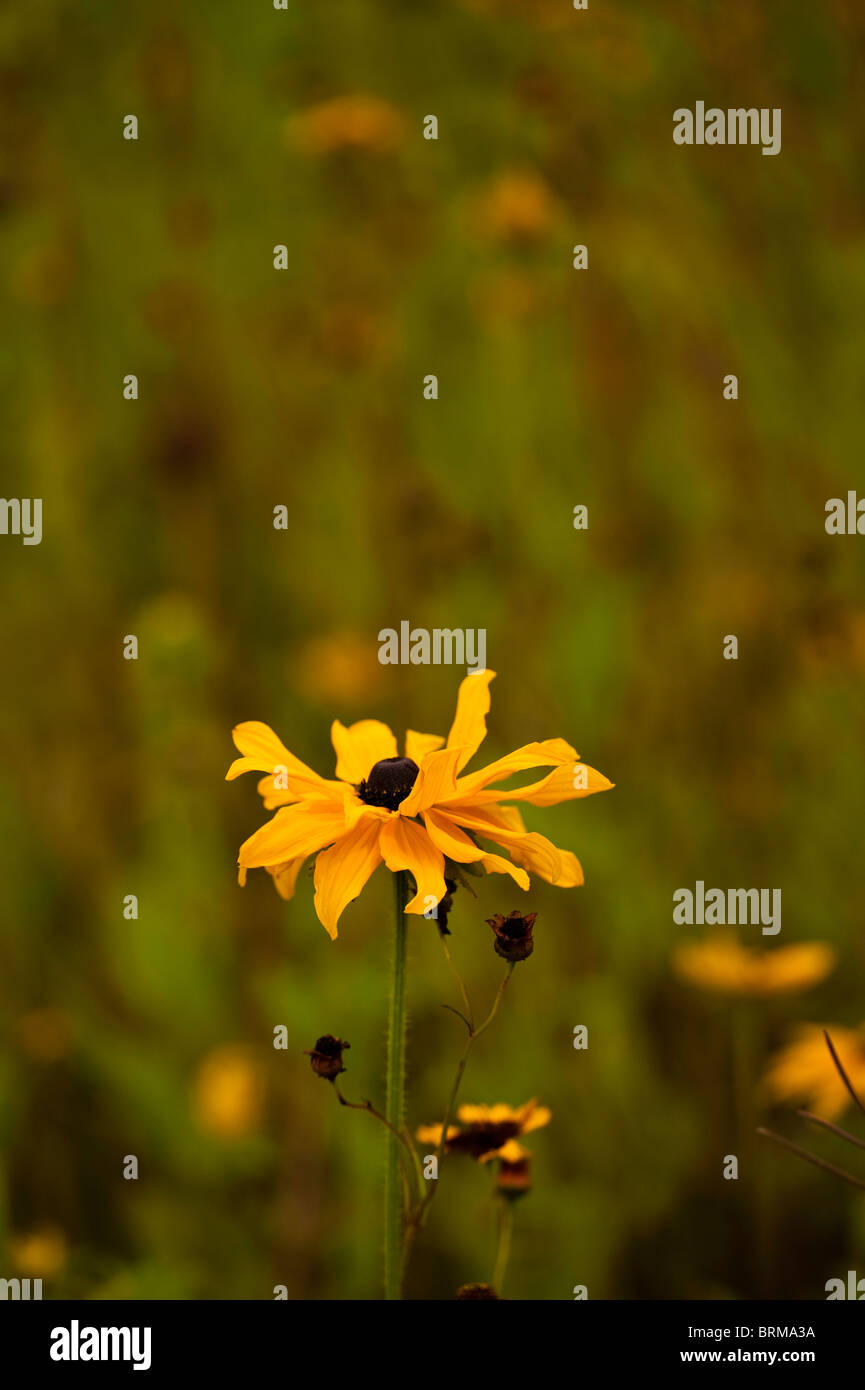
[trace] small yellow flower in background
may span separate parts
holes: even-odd
[[[290,118],[286,126],[286,135],[289,141],[308,154],[323,155],[346,149],[359,149],[385,154],[397,149],[405,140],[405,120],[395,106],[377,97],[363,94],[350,94],[319,103]]]
[[[206,1132],[227,1138],[237,1137],[255,1129],[260,1116],[262,1097],[262,1086],[260,1070],[250,1049],[243,1045],[225,1045],[210,1052],[201,1062],[194,1081],[194,1106],[197,1123]]]
[[[760,997],[803,991],[822,981],[834,968],[837,958],[835,951],[825,943],[811,942],[764,950],[742,946],[734,937],[720,935],[699,943],[682,944],[673,953],[673,967],[680,978],[702,989],[723,994]]]
[[[458,1125],[449,1125],[445,1147],[445,1153],[467,1153],[482,1163],[494,1158],[505,1158],[507,1162],[518,1163],[525,1155],[525,1150],[514,1142],[517,1138],[547,1125],[552,1117],[550,1110],[533,1099],[514,1109],[506,1104],[485,1105],[467,1104],[460,1106],[457,1111]],[[437,1146],[441,1140],[442,1126],[438,1124],[418,1127],[416,1135],[419,1142]]]
[[[237,725],[232,736],[241,756],[230,765],[227,781],[253,770],[268,774],[257,784],[266,809],[277,813],[240,847],[239,880],[243,885],[248,868],[265,867],[284,899],[293,895],[299,870],[306,859],[315,855],[315,911],[332,939],[336,939],[338,918],[383,861],[391,872],[410,871],[417,889],[405,912],[421,914],[446,897],[445,856],[459,864],[476,864],[488,872],[509,874],[522,889],[528,889],[530,872],[561,888],[583,883],[580,861],[536,832],[527,832],[514,800],[543,807],[605,791],[613,785],[604,775],[578,761],[577,750],[560,738],[531,743],[471,774],[461,772],[486,737],[486,716],[490,707],[489,685],[496,673],[487,670],[467,676],[460,685],[455,718],[447,738],[408,730],[402,757],[389,726],[368,718],[347,727],[335,720],[330,733],[337,758],[335,780],[322,778],[293,755],[266,724],[254,721]],[[554,769],[539,780],[515,789],[493,786],[519,773],[542,767]],[[478,836],[509,852],[510,860],[481,848]]]
[[[841,1114],[853,1101],[833,1061],[826,1043],[823,1026],[801,1024],[792,1034],[792,1041],[776,1053],[769,1063],[763,1082],[767,1095],[774,1101],[799,1100],[823,1118],[831,1120]],[[857,1029],[847,1029],[830,1025],[825,1026],[853,1088],[860,1094],[865,1093],[865,1023]]]
[[[9,1249],[10,1271],[15,1277],[50,1278],[56,1275],[64,1266],[67,1256],[67,1245],[63,1234],[58,1228],[46,1227],[9,1237]]]
[[[344,631],[313,639],[306,643],[296,661],[289,666],[288,674],[292,684],[311,700],[347,700],[364,699],[378,693],[382,688],[384,670],[366,637],[350,631]]]
[[[475,205],[475,227],[480,234],[501,242],[522,245],[534,245],[548,235],[554,223],[556,210],[555,200],[547,184],[534,170],[510,170],[500,176],[478,196]]]
[[[43,1061],[57,1061],[68,1053],[72,1039],[71,1020],[63,1010],[52,1006],[46,1006],[29,1011],[20,1016],[17,1022],[17,1031],[23,1047],[28,1054]]]

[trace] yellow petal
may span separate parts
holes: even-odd
[[[531,1109],[525,1117],[521,1126],[521,1134],[527,1134],[546,1126],[552,1118],[552,1112],[546,1107],[532,1103]]]
[[[366,779],[375,763],[383,759],[397,756],[397,740],[386,724],[376,720],[363,720],[346,727],[339,721],[334,721],[331,731],[332,744],[337,755],[336,777],[355,785]]]
[[[465,832],[461,829],[442,812],[437,810],[429,810],[424,813],[424,821],[431,840],[445,855],[458,863],[478,862],[486,853],[474,843]]]
[[[825,1041],[822,1026],[804,1025],[794,1029],[791,1043],[782,1049],[771,1059],[763,1084],[770,1098],[774,1100],[805,1099],[816,1113],[830,1120],[841,1114],[851,1102],[851,1098],[834,1064]],[[865,1029],[854,1030],[829,1025],[827,1029],[851,1083],[862,1097],[865,1089]]]
[[[495,818],[487,814],[486,809],[469,810],[465,805],[456,806],[452,804],[447,806],[448,817],[461,827],[473,830],[505,848],[516,863],[552,884],[571,886],[582,879],[574,879],[573,862],[563,863],[562,854],[548,839],[536,832],[520,833],[502,828]]]
[[[763,968],[763,992],[769,994],[794,992],[810,988],[824,979],[833,969],[837,961],[837,955],[831,946],[822,942],[808,942],[780,948],[765,952]]]
[[[527,891],[530,886],[529,876],[524,869],[512,863],[508,860],[498,855],[485,853],[479,861],[487,873],[501,873],[510,875],[522,890]]]
[[[283,864],[267,868],[273,878],[274,884],[280,896],[285,900],[290,900],[294,894],[297,878],[301,867],[305,861],[306,855],[301,855]]]
[[[290,792],[293,799],[320,791],[327,785],[321,777],[292,754],[267,725],[259,721],[249,721],[235,727],[232,736],[235,744],[243,756],[232,763],[226,775],[226,780],[233,780],[246,771],[258,771],[273,774],[275,768],[284,769],[280,780]]]
[[[331,799],[309,799],[303,802],[278,810],[272,819],[252,835],[240,848],[239,861],[242,868],[280,866],[300,856],[305,857],[332,843],[345,832],[346,822],[343,802]]]
[[[465,676],[459,687],[456,714],[447,739],[447,748],[457,748],[461,750],[457,769],[462,768],[479,748],[486,735],[486,716],[490,708],[489,684],[496,674],[491,669]]]
[[[278,774],[268,773],[257,782],[257,790],[262,799],[265,810],[271,810],[284,805],[290,805],[303,798],[296,792],[280,785],[285,780]]]
[[[422,913],[442,900],[447,892],[443,874],[444,858],[442,852],[435,847],[425,829],[414,821],[395,815],[382,826],[380,841],[381,853],[388,868],[394,872],[409,870],[414,877],[418,892],[405,907],[407,913]]]
[[[416,1129],[415,1136],[420,1143],[427,1144],[437,1147],[441,1139],[442,1129],[442,1124],[421,1125]],[[449,1124],[446,1138],[451,1139],[460,1133],[459,1127]]]
[[[527,744],[481,769],[458,780],[456,798],[460,800],[468,800],[491,783],[503,780],[520,772],[539,767],[569,765],[574,768],[578,761],[576,750],[561,738]]]
[[[562,849],[558,849],[561,866],[558,877],[554,880],[550,880],[554,886],[565,888],[584,885],[584,874],[579,860],[572,852]]]
[[[461,1123],[467,1125],[490,1124],[498,1124],[510,1121],[516,1121],[516,1112],[509,1105],[501,1103],[493,1105],[466,1103],[459,1106],[457,1110],[457,1117]]]
[[[421,733],[408,729],[405,740],[405,755],[420,765],[426,754],[440,749],[444,743],[444,739],[440,736]]]
[[[429,753],[422,760],[417,778],[411,791],[398,808],[401,816],[413,817],[453,795],[455,789],[458,760],[463,750],[455,747]]]
[[[556,768],[542,779],[525,787],[502,791],[480,791],[472,798],[478,804],[483,804],[488,800],[516,800],[537,806],[551,806],[569,800],[582,798],[611,788],[615,785],[598,771],[579,762],[569,762]]]
[[[315,870],[315,906],[318,917],[333,940],[337,938],[337,923],[344,908],[359,895],[367,881],[382,860],[379,843],[383,822],[376,816],[364,816],[339,840],[328,850],[318,855]]]
[[[513,1138],[504,1144],[499,1150],[494,1153],[482,1156],[479,1162],[485,1162],[491,1159],[495,1158],[509,1164],[515,1164],[531,1157],[530,1151]]]

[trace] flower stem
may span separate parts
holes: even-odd
[[[405,871],[394,873],[395,928],[388,1021],[386,1075],[386,1122],[388,1126],[385,1179],[385,1254],[384,1295],[386,1300],[401,1299],[401,1280],[403,1224],[400,1173],[400,1134],[404,1121],[405,1061],[406,1018],[405,1013],[406,938],[407,934],[405,907],[409,895]]]
[[[507,1199],[500,1199],[497,1248],[494,1268],[492,1278],[492,1286],[501,1298],[505,1274],[509,1257],[513,1220],[513,1214],[511,1204]]]
[[[470,1026],[464,1049],[459,1061],[446,1106],[441,1131],[441,1135],[436,1151],[437,1166],[441,1166],[446,1145],[448,1128],[454,1112],[457,1097],[473,1043],[490,1025],[497,1015],[506,988],[514,969],[514,963],[510,963],[500,984],[490,1012],[482,1024],[477,1027]],[[426,1195],[421,1203],[418,1215],[421,1223],[438,1187],[437,1181],[429,1185]]]

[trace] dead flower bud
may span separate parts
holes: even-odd
[[[495,1186],[498,1194],[512,1202],[527,1194],[532,1189],[531,1166],[531,1155],[514,1142],[505,1146],[499,1157],[499,1163]]]
[[[506,916],[499,914],[487,920],[495,935],[495,952],[509,962],[519,962],[528,958],[534,949],[533,929],[537,913],[521,914],[517,909]]]
[[[312,1069],[320,1078],[332,1081],[346,1069],[342,1065],[342,1052],[350,1047],[350,1044],[332,1035],[323,1035],[317,1039],[314,1049],[305,1051],[304,1055],[310,1056]]]
[[[455,880],[445,877],[446,894],[438,903],[436,920],[439,932],[443,936],[451,934],[447,924],[449,915],[453,905],[453,896],[458,886]]]

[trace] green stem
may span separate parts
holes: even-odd
[[[492,1279],[492,1286],[501,1298],[510,1249],[513,1220],[512,1204],[507,1199],[501,1198],[500,1204],[497,1249]]]
[[[405,910],[408,894],[406,874],[402,871],[394,874],[395,929],[387,1037],[386,1120],[388,1125],[385,1180],[385,1254],[384,1295],[386,1300],[401,1299],[403,1224],[400,1173],[400,1134],[404,1121],[405,1061],[406,1018],[405,1013],[406,941],[407,934]]]
[[[514,969],[514,963],[510,963],[500,984],[490,1012],[482,1024],[478,1028],[470,1027],[466,1042],[447,1101],[441,1131],[441,1136],[436,1150],[437,1168],[441,1166],[446,1145],[448,1128],[455,1109],[456,1100],[473,1043],[491,1024],[496,1017],[506,988]],[[438,1187],[438,1181],[430,1183],[426,1195],[420,1205],[418,1217],[422,1221]]]

